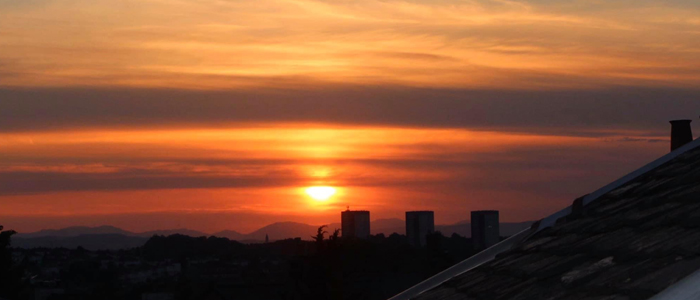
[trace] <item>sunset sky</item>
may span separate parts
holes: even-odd
[[[0,225],[23,232],[77,225],[112,225],[135,231],[184,227],[209,232],[230,229],[246,232],[280,220],[319,224],[338,222],[345,207],[371,210],[373,218],[403,218],[405,210],[434,210],[439,225],[467,220],[471,209],[500,209],[502,221],[538,220],[592,191],[668,152],[670,119],[693,119],[697,133],[700,111],[700,0],[551,1],[463,0],[70,0],[0,0]],[[326,200],[316,200],[305,192],[312,186],[334,187],[336,192]]]

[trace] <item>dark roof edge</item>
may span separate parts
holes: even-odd
[[[536,229],[527,229],[473,256],[394,296],[388,300],[408,300],[445,282],[454,277],[462,274],[494,259],[496,255],[506,251],[519,242],[527,238],[536,232],[551,226],[559,219],[568,215],[572,212],[572,205],[571,205],[535,223]],[[660,166],[685,153],[699,146],[700,146],[700,137],[687,144],[632,172],[605,186],[583,197],[582,204],[584,206],[613,190]],[[700,275],[698,275],[698,281],[700,281]]]
[[[530,235],[531,229],[526,229],[493,246],[470,257],[435,275],[392,297],[388,300],[408,300],[417,296],[422,293],[440,285],[456,276],[460,275],[494,259],[496,255],[510,249],[510,248]]]

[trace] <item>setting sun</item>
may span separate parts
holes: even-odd
[[[310,187],[305,190],[306,193],[312,198],[318,201],[323,201],[327,200],[331,197],[336,193],[336,189],[334,187],[326,186],[313,186],[315,187]]]

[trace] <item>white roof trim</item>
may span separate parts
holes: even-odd
[[[658,294],[649,299],[652,300],[695,300],[700,299],[700,270],[699,270],[684,278],[680,281],[667,288]]]
[[[464,260],[418,284],[392,297],[388,300],[409,300],[449,280],[481,265],[494,259],[496,255],[509,249],[514,245],[529,235],[530,229],[526,229],[493,246],[470,257]]]
[[[508,250],[514,245],[529,236],[531,230],[527,229],[469,258],[400,293],[388,300],[407,300],[415,297],[451,279],[494,259],[496,255]],[[665,155],[658,159],[587,195],[583,199],[584,206],[604,195],[626,184],[640,176],[668,162],[686,152],[700,146],[700,138],[699,138]],[[554,225],[559,218],[569,215],[573,208],[569,206],[543,219],[540,223],[536,232]],[[697,284],[697,290],[700,294],[700,270],[689,277],[694,276],[698,278],[692,283]],[[698,297],[692,298],[658,298],[655,297],[651,300],[682,299],[699,299]],[[677,285],[686,280],[680,281]],[[696,294],[688,294],[692,296]]]

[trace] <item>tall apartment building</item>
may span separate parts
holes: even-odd
[[[347,238],[367,238],[370,234],[370,211],[353,211],[347,210],[342,212],[341,213],[341,223],[342,237]]]
[[[426,237],[429,234],[434,232],[434,211],[408,211],[405,218],[406,224],[406,234],[410,244],[415,247],[425,247],[427,242]]]
[[[471,236],[475,251],[481,251],[494,245],[500,241],[499,218],[499,211],[471,211]]]

